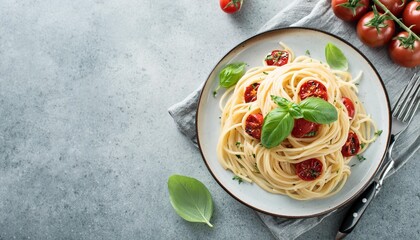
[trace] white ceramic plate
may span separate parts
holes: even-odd
[[[353,46],[344,40],[328,33],[313,29],[301,28],[286,28],[266,32],[255,36],[239,44],[220,60],[209,76],[203,88],[198,106],[196,122],[199,147],[206,165],[217,182],[233,197],[244,204],[256,210],[273,215],[292,218],[309,217],[323,214],[342,206],[357,196],[370,182],[383,160],[390,134],[390,112],[389,101],[382,81],[379,75],[367,58]],[[255,184],[242,183],[232,180],[233,173],[223,168],[217,160],[216,148],[220,130],[220,117],[221,113],[218,107],[218,103],[223,90],[218,92],[218,97],[214,97],[212,93],[218,84],[218,73],[226,65],[232,62],[242,61],[247,63],[249,67],[260,66],[265,55],[273,50],[279,48],[279,40],[290,47],[294,51],[295,56],[304,55],[306,50],[310,51],[310,56],[325,62],[324,51],[326,44],[330,42],[339,47],[348,59],[350,71],[354,77],[362,70],[363,74],[359,87],[359,96],[365,107],[383,133],[374,144],[370,145],[363,155],[367,160],[360,162],[356,159],[351,160],[357,165],[352,167],[352,172],[343,189],[334,196],[323,199],[303,201],[298,201],[286,196],[274,194],[267,192]]]

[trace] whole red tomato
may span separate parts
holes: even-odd
[[[369,6],[369,0],[332,0],[331,4],[334,14],[339,18],[345,21],[356,21],[362,17],[368,10]]]
[[[410,35],[406,32],[400,32],[391,42],[389,46],[389,53],[392,60],[397,64],[406,67],[413,67],[420,66],[420,42],[413,37],[415,36]]]
[[[242,0],[221,0],[219,1],[221,9],[225,12],[229,14],[232,14],[240,10],[242,6]]]
[[[403,13],[403,20],[404,24],[408,27],[412,26],[411,30],[415,32],[416,34],[420,34],[420,2],[418,1],[413,1],[409,3],[408,3]]]
[[[379,0],[388,10],[396,16],[399,17],[404,9],[407,0]],[[381,13],[385,12],[379,6],[375,4],[378,8]]]
[[[389,42],[392,38],[395,32],[395,25],[394,21],[385,18],[385,16],[375,11],[372,11],[365,14],[359,21],[357,25],[357,34],[360,40],[365,44],[371,47],[378,47],[383,46]]]

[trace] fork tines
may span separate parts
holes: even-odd
[[[402,93],[398,99],[392,112],[393,117],[398,119],[403,122],[411,121],[417,110],[420,102],[419,94],[420,92],[420,76],[415,76],[418,74],[414,74],[413,76],[402,92]]]

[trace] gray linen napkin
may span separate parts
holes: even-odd
[[[267,30],[291,26],[298,26],[318,29],[332,33],[348,41],[365,54],[370,60],[378,71],[384,81],[392,106],[395,102],[399,93],[415,72],[419,72],[419,66],[413,69],[403,68],[393,64],[387,55],[387,48],[372,49],[364,45],[357,38],[354,25],[337,19],[331,10],[330,4],[330,0],[322,0],[318,1],[310,0],[296,0],[289,5],[275,16],[262,27],[258,32],[263,32]],[[323,216],[301,219],[288,219],[276,217],[257,212],[262,221],[278,239],[294,239],[315,226],[319,223],[327,216],[339,213],[333,212]],[[197,146],[195,126],[195,115],[201,88],[201,86],[182,101],[170,107],[169,112],[174,119],[180,131],[184,134]],[[397,170],[420,149],[420,140],[419,136],[420,122],[417,115],[409,128],[400,139],[395,148],[397,150],[395,156],[404,160],[397,167],[393,173]]]

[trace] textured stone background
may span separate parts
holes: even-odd
[[[271,239],[271,235],[253,211],[237,202],[219,187],[207,170],[197,149],[179,133],[167,111],[168,107],[181,100],[204,81],[212,68],[223,55],[236,44],[252,35],[267,21],[287,4],[287,0],[245,1],[246,6],[238,15],[230,16],[220,11],[217,1],[85,0],[62,1],[44,0],[1,0],[0,6],[0,239],[258,239]],[[349,239],[414,239],[420,237],[420,208],[419,161],[411,161],[389,180],[380,195],[371,206]],[[215,203],[214,228],[186,222],[177,216],[170,205],[167,190],[167,178],[175,173],[196,177],[209,187]],[[339,223],[336,219],[328,219],[305,235],[301,239],[332,239]]]

